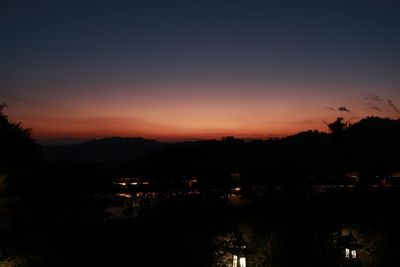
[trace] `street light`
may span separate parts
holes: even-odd
[[[358,249],[361,248],[356,239],[351,233],[350,234],[343,236],[340,237],[339,246],[343,249],[344,255],[344,261],[349,263],[352,266],[358,266],[361,262],[358,256]]]
[[[246,243],[243,238],[240,235],[236,237],[236,240],[232,249],[233,259],[232,267],[246,267],[247,261],[247,257],[251,252],[248,248]]]
[[[238,255],[233,255],[233,267],[246,267],[246,258],[245,256],[241,257],[236,256]],[[239,262],[239,266],[238,264]]]

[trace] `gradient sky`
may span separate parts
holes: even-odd
[[[33,128],[34,138],[45,139],[66,137],[83,138],[95,138],[113,135],[128,136],[141,136],[166,140],[219,137],[226,135],[242,137],[265,137],[285,135],[308,129],[326,130],[325,122],[342,116],[349,120],[356,120],[369,115],[396,118],[400,115],[387,100],[400,105],[400,2],[395,0],[275,1],[222,1],[214,0],[191,1],[153,0],[135,1],[60,1],[2,0],[0,4],[0,101],[8,104],[7,115]]]

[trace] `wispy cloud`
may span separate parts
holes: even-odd
[[[338,111],[343,112],[349,112],[351,111],[347,108],[342,106],[343,107],[339,107],[338,110]]]
[[[387,102],[395,112],[399,115],[400,115],[400,109],[396,106],[392,100],[388,99],[387,98]]]
[[[332,107],[326,107],[326,109],[332,111],[336,111],[336,109]]]
[[[381,99],[381,96],[380,96],[376,94],[367,94],[365,98],[366,100],[371,101],[379,101],[380,103]]]
[[[378,111],[382,111],[382,109],[380,107],[376,106],[371,106],[371,109]]]
[[[371,109],[378,111],[382,111],[382,109],[378,106],[371,102],[368,102],[368,107]]]

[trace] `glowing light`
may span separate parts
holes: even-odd
[[[129,184],[133,185],[137,185],[139,183],[135,182],[133,182]]]
[[[233,263],[232,267],[246,267],[246,258],[244,257],[240,257],[238,262],[238,257],[239,256],[235,255],[233,257]],[[238,264],[239,262],[239,266]]]
[[[237,267],[238,258],[235,254],[233,257],[233,267]]]
[[[345,250],[345,258],[350,258],[350,251],[347,247]]]
[[[351,253],[352,258],[355,259],[357,258],[356,250],[352,250]]]
[[[241,257],[239,261],[240,267],[246,267],[246,258],[245,257]]]
[[[237,187],[235,188],[234,189],[235,192],[240,192],[241,190],[241,188],[239,187]]]
[[[144,185],[148,185],[150,183],[148,182],[143,182]]]
[[[130,194],[124,193],[118,193],[117,196],[128,198],[131,198],[132,196]]]

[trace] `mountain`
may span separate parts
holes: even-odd
[[[113,137],[87,141],[82,143],[65,145],[49,146],[44,146],[42,147],[44,158],[48,161],[81,161],[114,162],[124,162],[138,159],[149,154],[154,151],[161,149],[169,145],[167,144],[161,143],[155,140],[151,140],[137,137],[133,138]]]
[[[78,144],[92,140],[90,139],[84,139],[69,137],[62,137],[64,138],[46,139],[36,139],[36,143],[37,143],[44,146],[62,146],[74,144]]]
[[[336,140],[339,143],[338,148],[342,156],[346,161],[349,166],[355,166],[361,168],[375,169],[382,170],[380,169],[392,170],[400,168],[400,160],[399,156],[400,146],[400,120],[396,120],[374,117],[368,117],[348,127],[341,133],[337,133]]]
[[[400,170],[400,159],[398,155],[400,148],[400,120],[369,117],[351,125],[344,124],[340,131],[329,133],[314,131],[306,131],[288,137],[265,140],[255,140],[247,141],[231,137],[220,140],[213,140],[178,143],[168,148],[154,152],[141,163],[142,173],[155,177],[204,177],[211,179],[222,179],[233,173],[241,173],[243,177],[264,181],[295,184],[301,176],[307,177],[311,174],[327,177],[351,170],[367,173],[381,173]]]
[[[182,142],[167,144],[141,138],[124,138],[116,137],[90,141],[79,144],[60,146],[44,146],[45,158],[51,161],[63,160],[78,161],[121,162],[129,162],[133,169],[143,175],[151,175],[155,177],[186,177],[191,175],[220,176],[235,172],[262,177],[269,173],[271,177],[294,177],[300,174],[333,172],[341,172],[347,170],[354,170],[372,172],[392,171],[400,169],[400,159],[397,154],[400,149],[400,120],[395,120],[372,117],[361,120],[351,125],[345,125],[330,133],[324,133],[316,131],[306,131],[288,137],[265,140],[246,140],[229,137],[219,140],[209,140]]]

